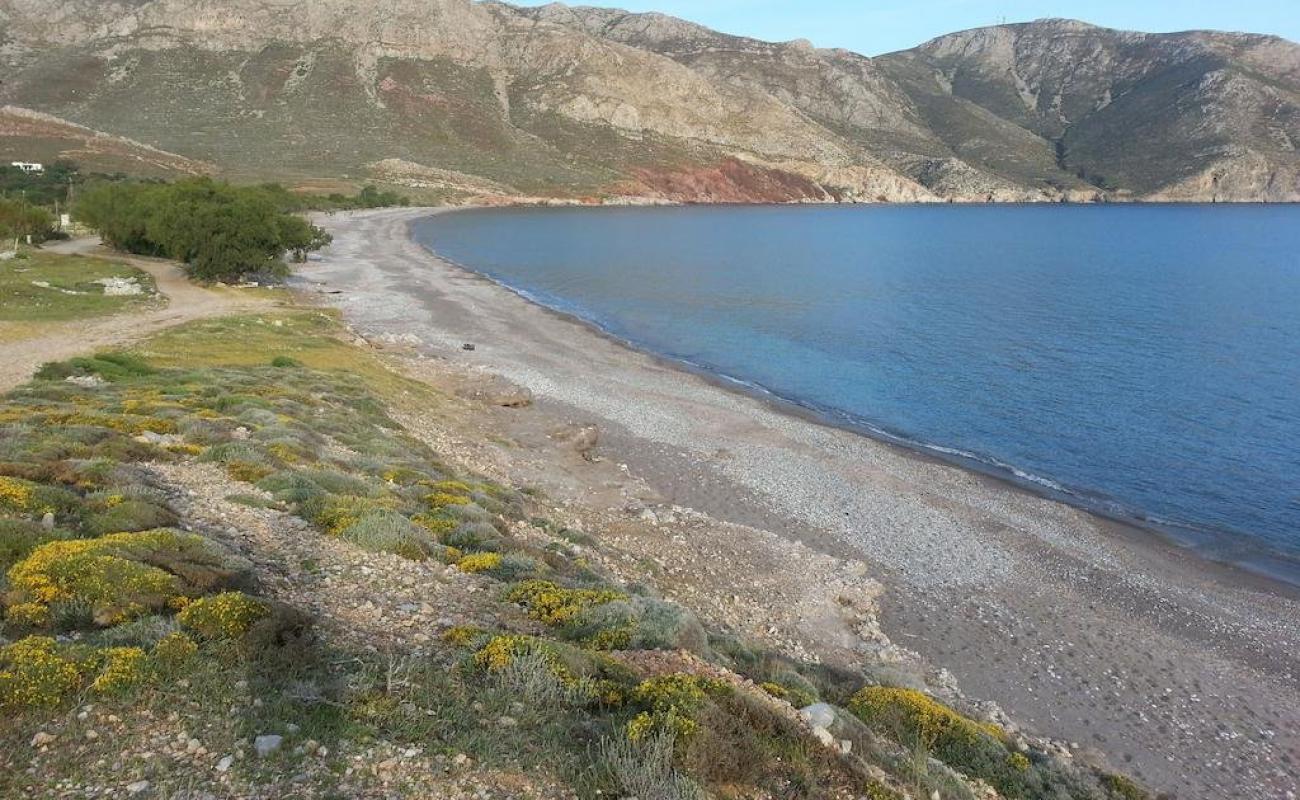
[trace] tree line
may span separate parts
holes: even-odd
[[[236,186],[206,178],[193,178],[169,184],[129,183],[106,183],[91,185],[80,192],[72,209],[77,220],[98,231],[106,244],[131,253],[169,258],[182,262],[191,278],[201,281],[235,281],[252,278],[284,278],[290,273],[285,258],[304,262],[307,253],[329,244],[331,236],[287,207],[284,190],[266,186]]]

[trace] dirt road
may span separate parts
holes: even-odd
[[[42,364],[137,341],[166,328],[194,320],[271,308],[277,304],[273,299],[234,289],[208,288],[191,283],[176,262],[117,254],[103,248],[96,238],[85,238],[48,246],[48,251],[67,254],[102,255],[145,271],[154,277],[162,304],[153,309],[84,320],[75,320],[42,326],[37,335],[17,340],[0,342],[0,391],[6,391],[28,380]]]

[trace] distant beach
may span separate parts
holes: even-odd
[[[601,452],[642,476],[664,496],[720,519],[764,528],[830,553],[867,560],[887,587],[880,607],[893,640],[951,671],[967,695],[995,701],[1027,729],[1105,754],[1112,763],[1181,798],[1279,798],[1297,785],[1300,742],[1300,595],[1285,585],[1204,559],[1125,524],[1097,516],[984,475],[835,427],[643,353],[436,257],[411,240],[407,226],[428,209],[339,215],[324,221],[337,238],[331,250],[304,270],[305,279],[320,283],[355,328],[369,335],[411,335],[428,355],[485,370],[531,390],[539,402],[527,413],[594,423],[601,429]]]

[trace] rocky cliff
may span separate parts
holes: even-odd
[[[910,51],[875,58],[793,42],[770,43],[722,34],[672,17],[557,5],[525,9],[466,0],[115,0],[0,0],[0,100],[216,165],[234,178],[369,180],[407,174],[458,176],[448,187],[491,186],[498,195],[710,201],[1177,199],[1300,200],[1300,46],[1270,37],[1208,33],[1153,35],[1117,32],[1057,19],[948,35]]]

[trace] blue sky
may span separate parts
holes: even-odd
[[[1157,32],[1205,28],[1275,34],[1300,42],[1300,0],[1074,0],[1070,2],[1047,0],[582,0],[568,3],[619,7],[635,11],[659,11],[692,20],[726,32],[779,41],[805,37],[821,47],[843,47],[870,55],[911,47],[944,33],[1006,21],[1014,22],[1046,17],[1070,17],[1110,27]],[[523,5],[542,5],[546,0],[514,0]]]

